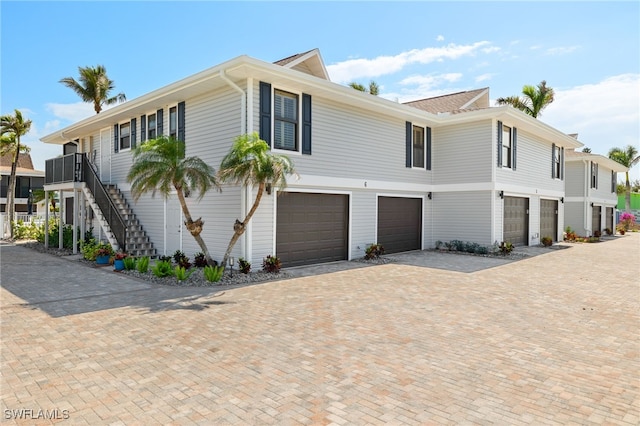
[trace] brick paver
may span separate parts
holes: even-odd
[[[534,425],[595,424],[634,425],[640,424],[640,234],[631,234],[599,244],[584,244],[469,274],[396,263],[286,280],[230,290],[162,288],[15,247],[2,246],[1,332],[1,387],[3,424],[50,424],[49,420],[28,418],[56,414],[55,424],[120,425],[143,424],[261,425],[274,424],[352,425],[371,424],[412,425],[447,424],[483,424]],[[21,273],[24,291],[19,292],[15,276]],[[449,255],[460,263],[468,257]]]

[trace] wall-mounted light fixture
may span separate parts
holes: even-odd
[[[272,193],[272,185],[269,181],[266,185],[266,191],[268,195],[271,195]]]
[[[431,200],[432,198],[432,192],[429,192],[428,195],[428,199]]]
[[[592,207],[594,207],[594,203],[592,201],[590,205]]]
[[[564,203],[564,197],[561,197],[560,200],[561,203]]]
[[[503,199],[504,197],[504,191],[500,191],[499,194],[500,198]]]

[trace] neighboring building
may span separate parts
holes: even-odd
[[[270,253],[280,256],[285,267],[362,257],[367,244],[382,243],[388,253],[433,247],[436,241],[465,240],[487,245],[507,240],[517,244],[539,244],[541,233],[552,233],[555,241],[561,237],[564,217],[560,200],[565,196],[563,150],[582,146],[577,140],[509,106],[489,108],[488,88],[402,104],[330,82],[319,51],[314,50],[272,63],[241,56],[83,120],[42,139],[45,143],[66,144],[72,141],[83,156],[70,155],[63,158],[79,166],[57,179],[54,172],[64,167],[62,158],[47,162],[47,190],[64,190],[78,200],[75,218],[92,218],[82,206],[95,204],[87,181],[95,178],[86,169],[95,170],[97,180],[116,186],[110,191],[129,205],[137,221],[126,235],[145,233],[157,253],[171,254],[178,248],[190,255],[200,250],[185,228],[177,198],[165,200],[144,196],[134,205],[126,177],[132,162],[132,148],[150,138],[167,133],[185,141],[188,156],[197,156],[217,168],[237,135],[257,131],[275,152],[286,154],[293,160],[300,179],[291,178],[284,194],[267,194],[232,254],[258,264]],[[205,224],[202,235],[215,259],[221,258],[231,237],[235,218],[242,219],[254,200],[255,188],[224,186],[222,193],[211,192],[198,202],[195,196],[188,199],[193,217],[202,217]],[[127,251],[138,243],[127,236]],[[97,213],[92,225],[99,230]]]
[[[21,153],[19,156],[16,173],[15,204],[15,213],[29,213],[29,208],[30,202],[29,197],[33,190],[43,190],[45,172],[37,170],[35,170],[29,153]],[[0,212],[6,213],[7,193],[11,171],[12,159],[10,155],[0,156],[0,173],[1,177],[0,194]],[[34,202],[31,206],[31,213],[37,213],[37,207]]]
[[[566,152],[566,193],[564,203],[565,226],[570,226],[574,232],[582,236],[592,236],[597,231],[603,232],[606,228],[614,231],[616,224],[615,208],[618,203],[618,197],[616,193],[617,180],[617,173],[622,173],[627,171],[626,167],[604,156],[591,153],[578,152],[571,150]]]

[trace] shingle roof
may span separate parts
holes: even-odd
[[[311,49],[311,50],[301,53],[295,54],[291,56],[284,58],[274,62],[274,64],[283,66],[289,63],[294,61],[299,58],[305,55],[314,50],[315,49]]]
[[[449,94],[436,97],[423,99],[414,101],[406,102],[403,104],[435,114],[447,112],[453,112],[453,113],[479,109],[488,108],[488,87],[480,89]],[[476,105],[467,105],[479,96],[485,91],[487,92],[486,103],[484,100]]]
[[[30,154],[26,153],[20,153],[17,166],[18,168],[25,169],[33,170],[34,168]],[[0,167],[11,167],[13,159],[11,155],[7,154],[0,157]]]

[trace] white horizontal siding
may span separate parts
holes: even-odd
[[[489,191],[479,191],[475,192],[462,192],[434,193],[433,198],[433,212],[434,228],[433,235],[434,241],[448,242],[454,239],[469,242],[474,242],[484,245],[489,245],[493,243],[492,236],[492,228],[494,221],[491,215],[491,199],[493,192]]]
[[[432,136],[433,144],[433,163],[434,184],[450,184],[491,182],[492,178],[491,170],[495,162],[492,162],[492,123],[489,119],[481,122],[460,124],[435,129]]]
[[[617,205],[618,199],[616,192],[611,192],[611,169],[607,168],[600,163],[598,166],[598,177],[597,188],[590,188],[589,192],[589,196],[596,205]]]
[[[157,253],[162,254],[164,251],[164,231],[165,227],[164,220],[164,198],[158,193],[154,198],[151,194],[144,194],[136,201],[134,201],[130,191],[120,191],[127,201],[130,207],[152,243],[153,243]]]
[[[587,230],[585,226],[585,206],[583,202],[564,202],[564,230],[567,226],[571,227],[573,231],[580,235],[587,235]],[[589,214],[591,214],[591,210],[589,210]]]
[[[570,197],[585,197],[585,187],[589,184],[588,175],[585,175],[585,164],[581,161],[565,162],[565,179],[566,183],[565,190],[565,196]]]

